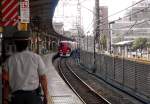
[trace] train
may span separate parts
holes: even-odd
[[[70,41],[65,40],[61,41],[60,40],[58,47],[58,52],[59,56],[63,57],[67,57],[71,56],[72,53],[77,49],[78,45],[78,43],[74,41]]]

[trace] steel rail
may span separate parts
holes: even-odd
[[[72,78],[74,75],[75,79],[73,80],[77,80],[79,85],[79,82],[82,88],[84,87],[84,90],[88,92],[89,95],[87,95],[91,97],[89,98],[93,99],[97,99],[93,101],[96,101],[94,102],[91,100],[92,102],[92,104],[95,103],[93,104],[112,104],[103,97],[96,92],[93,90],[95,89],[93,89],[88,85],[74,73],[67,63],[65,59],[65,62],[63,64],[64,66],[65,65],[65,68],[64,67],[63,65],[63,68],[62,67],[62,63],[61,64],[62,60],[60,60],[59,65],[59,69],[63,77],[67,83],[71,88],[77,95],[78,96],[79,96],[80,100],[81,98],[83,102],[84,100],[84,104],[91,104],[89,102],[85,102],[89,100],[88,98],[88,100],[84,97],[79,95],[78,93],[77,90],[76,92],[77,88],[73,87],[69,81],[68,77],[67,79],[65,74],[66,72],[62,72],[65,71],[63,69],[66,69],[65,70],[66,71],[70,71],[68,72],[67,73],[71,74]],[[77,83],[76,81],[75,83]]]
[[[86,104],[82,98],[71,85],[65,76],[65,75],[62,70],[61,65],[61,58],[58,65],[58,68],[61,75],[65,81],[69,86],[71,89],[72,91],[73,89],[73,91],[79,98],[83,103],[84,104]]]

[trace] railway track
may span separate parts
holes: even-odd
[[[104,98],[100,95],[98,94],[90,87],[75,74],[67,64],[66,59],[61,58],[59,61],[59,67],[58,65],[59,71],[61,74],[61,75],[67,83],[71,88],[83,102],[85,104],[110,104],[110,102],[109,102]]]

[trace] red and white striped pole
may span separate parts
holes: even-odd
[[[2,19],[1,24],[3,27],[12,26],[16,26],[17,24],[18,16],[19,12],[18,14],[19,10],[19,4],[18,0],[1,0],[1,14],[2,18],[1,16]]]

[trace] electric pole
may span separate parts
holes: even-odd
[[[99,4],[99,0],[95,0],[95,43],[98,43],[99,42],[99,38],[98,38],[100,34],[100,11],[99,7],[100,9]]]
[[[93,73],[97,72],[96,71],[95,64],[96,66],[96,48],[95,50],[96,46],[95,48],[97,42],[98,44],[99,42],[99,37],[98,39],[100,31],[99,24],[100,26],[100,18],[99,11],[100,13],[99,6],[99,0],[95,0],[95,27],[94,32],[95,30],[94,35],[94,66]]]
[[[80,40],[81,36],[81,7],[80,0],[78,0],[77,7],[77,23],[78,35],[79,45],[81,45],[81,38]],[[81,46],[80,47],[81,49]]]

